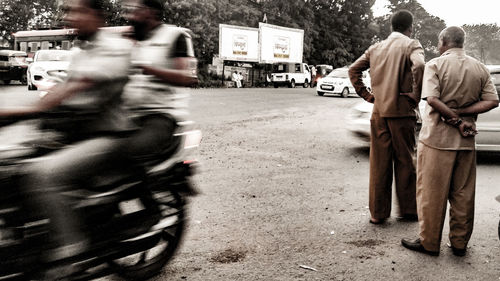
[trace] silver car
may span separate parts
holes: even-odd
[[[476,141],[476,149],[479,151],[496,151],[500,152],[500,106],[490,111],[479,115],[476,125],[479,134],[475,137]],[[350,113],[348,123],[348,127],[352,134],[358,138],[363,145],[369,145],[370,137],[370,119],[372,112],[373,104],[366,102],[361,102],[354,106]],[[490,71],[493,81],[496,86],[497,92],[500,93],[500,66],[487,66]],[[419,103],[419,108],[420,112],[424,112],[424,107],[428,105],[424,100]],[[420,128],[421,121],[418,115],[417,124],[417,129]]]

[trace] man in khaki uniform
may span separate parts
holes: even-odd
[[[476,173],[475,148],[475,122],[477,115],[498,106],[498,96],[488,70],[483,64],[465,54],[463,47],[465,33],[461,28],[451,26],[440,32],[438,49],[442,55],[428,62],[425,68],[422,94],[422,98],[427,100],[428,104],[423,115],[423,123],[419,138],[417,173],[417,200],[420,235],[419,239],[412,241],[403,238],[402,243],[406,248],[432,255],[439,255],[440,245],[448,199],[450,203],[450,232],[449,237],[453,252],[457,256],[465,255],[468,242],[472,233],[474,216],[474,204]]]
[[[414,162],[415,150],[416,116],[415,109],[420,99],[423,70],[425,65],[423,48],[419,42],[410,38],[412,31],[413,16],[410,12],[404,10],[394,13],[391,19],[393,31],[387,39],[370,47],[349,69],[349,75],[358,95],[374,105],[371,120],[370,176],[369,191],[369,206],[371,214],[370,222],[376,224],[382,223],[390,216],[393,173],[393,166],[394,170],[396,192],[400,209],[400,216],[405,219],[416,220],[416,208],[415,189],[416,175]],[[370,69],[372,93],[368,91],[362,80],[362,71]]]

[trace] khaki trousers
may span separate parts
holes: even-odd
[[[452,246],[459,249],[465,249],[473,231],[476,172],[476,151],[459,150],[455,151],[432,148],[422,143],[418,143],[417,178],[417,201],[421,243],[428,251],[439,251],[448,199],[450,203],[450,229],[449,238]]]
[[[415,147],[416,117],[386,118],[380,117],[376,114],[372,114],[371,122],[370,174],[369,189],[369,206],[372,217],[376,219],[384,219],[390,217],[392,200],[392,182],[394,176],[395,180],[396,196],[398,200],[401,215],[413,215],[417,213],[416,208],[416,180],[415,157]]]

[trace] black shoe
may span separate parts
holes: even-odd
[[[429,251],[425,249],[421,243],[420,239],[417,239],[413,241],[406,239],[402,239],[401,242],[404,247],[408,249],[426,254],[433,256],[437,256],[439,255],[439,251],[435,252],[436,251]]]
[[[418,222],[418,215],[414,214],[406,214],[397,218],[398,221],[403,222]]]
[[[468,249],[464,248],[465,249],[459,249],[452,246],[452,251],[455,256],[459,256],[461,257],[466,255],[466,250]]]
[[[385,219],[376,219],[372,218],[368,221],[372,224],[382,224],[387,220]]]

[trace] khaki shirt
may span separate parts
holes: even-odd
[[[414,92],[419,101],[421,94],[421,85],[423,70],[425,65],[423,48],[419,42],[408,37],[398,32],[393,32],[387,39],[371,46],[349,69],[349,75],[352,83],[358,94],[365,99],[369,93],[362,79],[362,72],[367,69],[370,69],[372,95],[373,94],[375,98],[373,114],[377,114],[381,117],[402,117],[415,116],[416,103],[406,96],[401,96],[400,93]]]
[[[451,48],[439,57],[428,62],[425,68],[423,81],[422,98],[425,99],[432,96],[438,98],[449,107],[453,109],[464,108],[472,104],[482,100],[498,100],[498,96],[490,75],[488,69],[481,63],[475,59],[466,55],[464,50],[460,48]],[[419,141],[433,148],[445,150],[475,150],[475,141],[474,137],[462,137],[458,129],[448,124],[444,123],[439,112],[427,104],[424,112],[422,115],[422,127],[419,137]],[[472,117],[463,117],[464,120],[474,123],[478,116]]]

